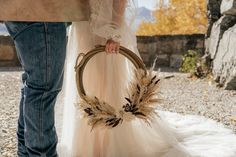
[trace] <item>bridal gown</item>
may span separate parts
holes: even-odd
[[[224,126],[211,120],[200,116],[186,115],[182,115],[175,113],[161,111],[157,111],[161,118],[158,117],[152,122],[151,127],[139,120],[135,120],[131,122],[124,122],[118,127],[111,129],[102,129],[98,128],[92,131],[90,126],[87,123],[87,119],[82,118],[82,115],[75,106],[75,102],[78,102],[80,98],[77,93],[74,69],[73,69],[77,55],[82,52],[86,52],[92,49],[97,44],[102,43],[101,39],[91,38],[88,21],[73,23],[70,31],[68,47],[70,50],[68,51],[66,64],[64,85],[65,90],[64,107],[64,114],[61,140],[59,143],[58,150],[60,157],[186,157],[190,156],[199,157],[236,157],[236,137],[231,130],[224,128]],[[84,86],[87,93],[98,97],[112,105],[116,108],[120,108],[125,101],[126,89],[127,85],[131,78],[133,66],[127,59],[119,54],[106,54],[105,52],[97,55],[90,60],[87,65],[84,72]],[[135,45],[130,46],[123,42],[120,43],[124,45],[139,55]]]
[[[64,105],[62,123],[62,134],[58,146],[58,152],[60,157],[236,157],[236,136],[233,132],[222,125],[212,120],[199,116],[187,115],[183,115],[175,113],[161,111],[157,111],[160,117],[155,117],[150,126],[140,120],[136,119],[130,122],[124,122],[120,125],[112,129],[106,129],[96,128],[91,131],[91,127],[87,123],[87,119],[82,118],[82,113],[76,108],[75,103],[80,100],[76,87],[74,67],[76,58],[79,53],[85,53],[92,49],[98,44],[104,44],[106,40],[94,34],[91,25],[88,21],[82,21],[78,22],[73,22],[69,32],[68,46],[65,70],[65,76],[63,88],[64,97],[62,103]],[[98,54],[89,60],[84,71],[83,82],[86,93],[97,97],[107,102],[115,108],[120,109],[125,104],[126,90],[128,84],[132,78],[134,66],[123,56],[119,54],[106,54],[105,52]],[[123,26],[123,32],[121,40],[121,45],[133,51],[140,57],[137,48],[136,38],[128,26]]]

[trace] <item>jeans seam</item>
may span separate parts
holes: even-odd
[[[47,32],[47,53],[48,51],[47,58],[47,71],[48,81],[47,79],[49,85],[51,83],[49,83],[51,80],[51,74],[50,76],[51,70],[51,49],[50,45],[51,47],[50,41],[51,43],[50,36],[49,32]]]
[[[39,127],[40,131],[40,136],[44,135],[43,134],[42,131],[43,133],[42,129],[43,131],[42,124],[43,126],[42,122],[43,124],[42,111],[43,102],[42,101],[44,93],[43,93],[40,99],[40,112],[39,116],[40,122],[40,129]]]
[[[44,91],[40,99],[40,116],[39,114],[40,118],[40,138],[42,143],[44,143],[43,126],[43,118],[44,120],[43,115],[43,109],[44,107],[43,98],[45,94],[45,93]],[[43,152],[46,150],[42,150]]]
[[[45,58],[46,63],[46,67],[45,71],[46,69],[46,74],[45,79],[46,77],[45,81],[46,79],[46,88],[48,91],[49,87],[49,71],[50,73],[49,67],[50,69],[49,65],[50,61],[49,63],[49,56],[50,52],[48,51],[50,51],[49,44],[50,46],[49,42],[48,29],[46,22],[45,24],[44,22],[45,37],[46,52],[46,60]]]
[[[48,59],[47,61],[48,53],[48,35],[47,26],[45,22],[44,25],[44,31],[46,52],[45,51],[46,55],[46,59],[45,57],[46,64],[45,73],[46,77],[45,75],[45,82],[46,80],[45,85],[46,87],[44,88],[48,89]],[[44,91],[43,93],[40,100],[40,138],[42,143],[44,143],[43,125],[44,118],[43,116],[43,112],[44,106],[43,99],[46,93]],[[45,150],[42,150],[42,152],[45,152]]]

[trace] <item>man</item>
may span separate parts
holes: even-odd
[[[17,136],[18,138],[18,149],[17,153],[19,157],[54,157],[58,156],[56,151],[57,141],[57,137],[54,122],[54,109],[56,98],[62,87],[63,79],[63,72],[66,50],[66,24],[63,22],[70,21],[78,21],[86,19],[89,17],[88,0],[42,0],[38,1],[26,0],[0,0],[0,20],[5,21],[5,24],[15,44],[18,57],[22,65],[24,72],[22,75],[22,81],[24,85],[21,91],[20,112],[18,122]],[[107,43],[107,49],[110,53],[119,45],[110,40]],[[30,21],[28,22],[18,22],[20,21]],[[38,21],[36,22],[29,22],[31,21]]]
[[[56,23],[34,22],[6,22],[7,29],[14,40],[18,57],[22,65],[24,72],[22,75],[22,80],[24,85],[21,91],[20,112],[18,122],[18,128],[17,132],[18,142],[18,156],[23,157],[36,157],[40,156],[53,157],[58,155],[56,153],[57,137],[54,124],[54,107],[57,95],[61,89],[63,78],[63,70],[66,51],[66,28],[65,23]]]
[[[46,157],[53,157],[57,156],[56,150],[57,138],[54,122],[54,107],[56,98],[62,87],[63,77],[63,72],[66,50],[66,26],[64,22],[69,21],[78,21],[88,18],[87,5],[86,0],[42,0],[38,1],[26,0],[0,0],[0,21],[16,21],[14,22],[4,22],[15,44],[18,57],[22,65],[24,72],[22,75],[22,81],[24,85],[21,91],[20,110],[18,122],[17,136],[18,140],[18,149],[17,154],[21,157],[37,157],[41,156]],[[18,22],[20,21],[29,21],[27,22]]]

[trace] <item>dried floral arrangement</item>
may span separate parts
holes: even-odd
[[[121,46],[119,53],[126,57],[135,65],[136,69],[134,69],[134,76],[129,85],[127,89],[128,96],[124,98],[126,102],[121,109],[116,109],[106,102],[100,99],[95,96],[87,96],[83,86],[83,71],[86,65],[91,58],[97,54],[105,51],[105,46],[99,45],[94,49],[86,53],[87,54],[81,53],[79,54],[76,60],[75,68],[76,74],[76,81],[78,92],[80,96],[80,102],[76,103],[76,107],[77,107],[82,111],[84,118],[88,118],[88,124],[92,126],[92,130],[96,127],[114,128],[119,125],[124,121],[129,121],[133,120],[137,118],[142,120],[150,125],[151,120],[158,115],[155,110],[156,106],[161,101],[157,97],[158,89],[160,80],[157,76],[157,74],[154,70],[156,58],[152,67],[148,71],[145,66],[145,65],[140,57],[133,52],[126,48]],[[82,57],[82,60],[78,60]]]
[[[146,71],[142,69],[135,69],[134,72],[135,75],[128,88],[128,97],[125,97],[127,103],[123,107],[123,108],[117,111],[112,106],[105,102],[99,99],[95,95],[94,97],[86,96],[81,101],[76,104],[78,108],[83,111],[84,117],[88,119],[88,124],[92,126],[92,131],[96,127],[102,127],[113,128],[121,124],[125,120],[130,121],[136,118],[143,120],[149,124],[153,116],[158,116],[155,110],[156,105],[160,102],[160,99],[156,99],[159,85],[160,78],[159,80],[156,75],[152,68],[150,70]]]

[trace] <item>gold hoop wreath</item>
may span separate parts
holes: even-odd
[[[86,53],[87,54],[81,53],[79,54],[76,60],[75,68],[76,76],[76,82],[78,93],[81,99],[76,105],[84,114],[84,117],[88,119],[88,124],[92,126],[92,129],[96,127],[100,126],[108,128],[113,128],[121,124],[124,120],[129,121],[133,120],[137,118],[141,119],[150,124],[151,118],[158,114],[155,111],[155,107],[161,100],[156,98],[158,90],[160,79],[158,79],[152,68],[149,70],[146,69],[145,65],[141,59],[133,52],[126,48],[121,46],[119,53],[129,59],[134,65],[136,69],[134,69],[134,77],[130,83],[128,87],[128,97],[123,98],[128,102],[123,105],[122,109],[118,110],[114,108],[109,104],[95,96],[87,96],[83,84],[83,72],[89,60],[94,56],[99,53],[105,52],[105,46],[97,46],[96,48]],[[82,56],[82,58],[79,62],[79,60]]]

